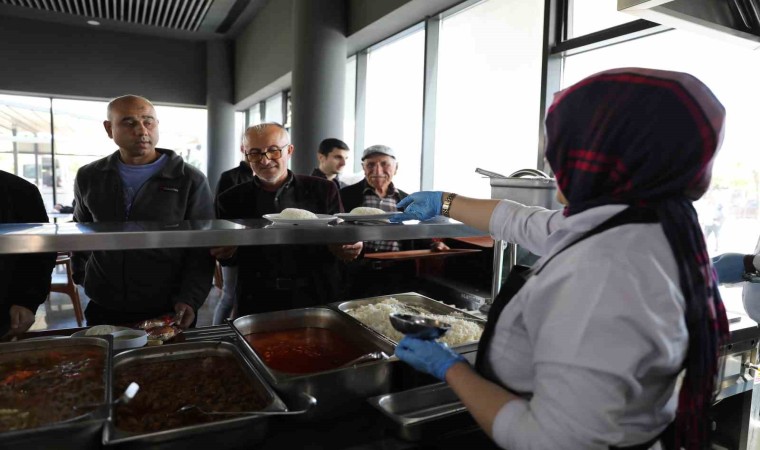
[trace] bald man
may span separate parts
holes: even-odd
[[[187,163],[173,151],[156,147],[159,139],[159,121],[153,105],[143,97],[128,95],[111,100],[107,109],[107,119],[103,123],[106,132],[118,147],[117,152],[80,168],[75,179],[75,204],[74,219],[78,222],[102,222],[157,221],[171,225],[183,220],[213,219],[213,208],[211,192],[205,175]],[[214,264],[206,249],[155,249],[145,250],[111,251],[95,251],[77,255],[75,262],[76,281],[84,284],[86,294],[91,300],[85,311],[88,325],[103,324],[130,324],[166,314],[175,314],[181,328],[195,323],[196,313],[205,300],[211,287]]]
[[[349,260],[356,258],[361,250],[362,243],[341,245],[278,245],[216,248],[211,251],[224,265],[236,265],[240,268],[237,283],[238,316],[242,315],[318,305],[342,299],[342,290],[338,259]],[[261,218],[264,214],[279,213],[286,208],[304,209],[316,214],[335,214],[343,211],[337,187],[333,182],[312,176],[296,175],[287,168],[288,162],[294,151],[289,134],[280,124],[268,123],[247,128],[242,140],[242,150],[254,174],[253,180],[237,185],[220,194],[216,201],[217,217],[221,219],[246,219]]]

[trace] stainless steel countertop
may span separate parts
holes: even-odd
[[[0,224],[0,254],[8,254],[92,250],[117,250],[157,248],[209,247],[235,245],[322,244],[339,243],[349,243],[371,240],[398,240],[481,236],[487,234],[442,216],[422,223],[411,221],[401,224],[375,224],[371,225],[347,223],[320,226],[282,225],[275,226],[265,219],[228,221],[224,220],[190,221],[168,224],[153,222],[109,222],[87,223],[30,224]]]

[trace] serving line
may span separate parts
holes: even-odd
[[[95,250],[123,250],[153,248],[177,248],[246,245],[310,244],[345,243],[372,240],[399,240],[481,236],[485,233],[443,216],[425,222],[410,221],[401,224],[356,225],[351,223],[314,227],[300,226],[284,227],[270,227],[271,222],[263,219],[230,221],[226,220],[186,221],[175,223],[145,222],[111,222],[44,224],[0,224],[0,253],[8,254]]]

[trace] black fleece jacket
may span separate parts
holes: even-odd
[[[183,302],[198,310],[210,292],[214,261],[207,248],[190,248],[170,249],[156,248],[144,250],[112,251],[95,251],[83,254],[84,258],[75,258],[75,272],[85,272],[84,283],[85,291],[92,301],[109,310],[136,313],[145,313],[146,317],[172,312],[176,303]],[[135,195],[129,216],[126,216],[121,178],[118,171],[119,151],[80,168],[75,181],[75,207],[74,218],[76,222],[116,222],[153,221],[175,230],[178,221],[214,219],[211,191],[205,175],[171,150],[156,149],[169,158],[164,167],[146,181]],[[143,230],[139,224],[135,224],[135,231]]]

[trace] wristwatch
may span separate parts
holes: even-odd
[[[442,206],[441,214],[446,217],[450,217],[450,211],[452,200],[458,195],[454,193],[449,193],[444,200]]]

